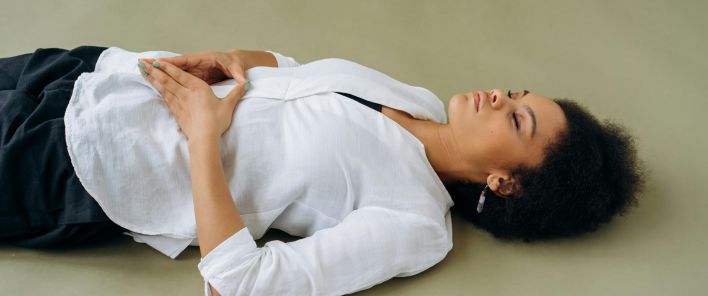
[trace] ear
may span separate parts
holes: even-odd
[[[517,195],[521,193],[520,186],[516,180],[508,175],[490,174],[487,179],[487,184],[492,191],[499,197],[507,198],[506,197]]]

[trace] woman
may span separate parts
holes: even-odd
[[[2,198],[2,240],[29,247],[79,244],[126,230],[138,241],[145,242],[173,258],[189,244],[198,244],[203,258],[198,266],[205,280],[205,293],[228,295],[254,294],[337,295],[360,291],[393,277],[414,275],[441,261],[452,247],[449,209],[454,198],[460,214],[498,237],[529,241],[574,235],[593,230],[630,206],[643,181],[631,140],[617,125],[600,123],[580,106],[565,100],[554,100],[526,91],[478,91],[452,96],[446,117],[440,100],[427,90],[403,84],[379,72],[345,60],[328,59],[300,65],[292,59],[273,52],[234,50],[223,53],[211,51],[182,56],[166,52],[135,53],[116,48],[80,47],[70,51],[48,49],[0,61],[4,76],[1,100],[3,110],[0,190],[11,193]],[[304,238],[290,243],[273,241],[258,249],[253,241],[273,227]]]

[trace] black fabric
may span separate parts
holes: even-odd
[[[92,197],[87,193],[78,180],[68,154],[65,139],[64,114],[72,93],[74,82],[81,73],[93,71],[98,57],[105,47],[82,46],[71,50],[53,48],[37,50],[33,53],[0,59],[0,241],[27,247],[77,246],[104,237],[119,234],[124,230],[111,222]]]
[[[337,93],[346,97],[347,97],[379,112],[382,112],[382,105],[365,100],[357,96],[352,95],[352,94],[340,92],[335,92]]]

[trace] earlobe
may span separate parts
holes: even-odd
[[[507,177],[494,174],[488,175],[487,182],[490,190],[494,192],[496,196],[504,198],[511,196],[515,194],[515,182],[511,180]]]

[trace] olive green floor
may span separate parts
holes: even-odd
[[[446,102],[456,92],[497,87],[529,90],[554,97],[575,97],[601,118],[611,118],[625,125],[635,135],[640,155],[649,170],[647,189],[637,209],[593,234],[562,241],[534,244],[500,242],[472,226],[454,220],[454,249],[442,263],[415,277],[391,280],[359,295],[708,295],[708,204],[707,151],[708,75],[707,2],[703,1],[512,1],[174,1],[2,1],[0,7],[0,56],[12,56],[43,47],[71,48],[86,44],[121,47],[135,51],[162,50],[184,53],[208,49],[246,48],[275,50],[298,58],[301,63],[328,57],[344,57],[375,68],[405,82],[429,88]],[[39,251],[0,246],[0,295],[200,295],[203,283],[197,270],[198,250],[191,249],[174,261],[148,247],[123,239],[77,250]]]

